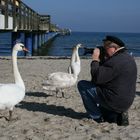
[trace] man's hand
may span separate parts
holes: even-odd
[[[93,61],[100,61],[99,56],[100,56],[100,52],[99,48],[95,48],[93,51],[92,57]]]

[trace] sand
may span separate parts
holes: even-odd
[[[66,72],[70,61],[69,59],[50,59],[46,57],[30,57],[28,58],[18,59],[18,64],[20,72],[25,83],[26,89],[26,95],[23,101],[15,107],[13,114],[13,120],[10,122],[6,121],[3,117],[0,118],[0,140],[97,140],[140,140],[140,58],[135,58],[138,67],[137,90],[136,96],[134,102],[129,111],[129,116],[130,126],[118,126],[115,124],[103,123],[99,124],[89,119],[85,119],[85,110],[81,98],[79,94],[76,86],[66,90],[65,92],[66,96],[71,96],[67,99],[63,98],[57,98],[54,92],[50,92],[43,90],[41,85],[49,73],[55,72],[59,71]],[[12,69],[11,59],[9,57],[4,59],[0,58],[0,83],[9,83],[14,82],[13,76]],[[81,72],[78,80],[84,79],[86,80],[90,80],[90,71],[89,67],[90,65],[91,59],[81,59]],[[0,115],[8,116],[8,110],[4,111],[0,111]]]

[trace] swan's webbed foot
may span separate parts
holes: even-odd
[[[9,113],[9,118],[7,118],[7,121],[11,122],[12,121],[16,121],[20,119],[18,116],[13,118],[12,116],[13,112],[13,110],[10,110]]]
[[[9,113],[9,117],[1,116],[0,117],[0,118],[4,118],[5,120],[10,122],[12,119],[12,111],[10,109]]]
[[[70,96],[66,96],[66,92],[64,92],[65,90],[64,88],[62,91],[61,89],[62,95],[62,97],[66,99],[70,98]]]
[[[61,90],[62,96],[64,98],[66,97],[63,95],[65,95],[63,90]]]
[[[1,114],[0,118],[3,118],[7,121],[9,121],[9,118],[6,117],[2,115]]]
[[[58,98],[62,98],[62,96],[58,96],[61,90],[61,89],[56,88],[56,97]]]
[[[62,92],[62,97],[66,99],[69,99],[70,97],[71,96],[66,96],[66,93],[64,97],[64,92]]]
[[[64,93],[62,89],[60,89],[56,88],[56,97],[59,98],[64,98]],[[61,96],[58,96],[59,93],[61,93]]]
[[[9,120],[7,121],[11,121],[12,119],[12,112],[14,111],[10,110],[9,113]]]
[[[60,98],[64,98],[67,99],[71,97],[69,96],[66,97],[65,94],[64,89],[56,89],[56,97]],[[61,96],[58,96],[59,92],[61,92]]]

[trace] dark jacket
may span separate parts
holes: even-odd
[[[91,74],[93,83],[96,85],[97,89],[97,94],[98,94],[101,101],[101,105],[119,113],[125,111],[130,107],[133,102],[135,95],[136,87],[137,69],[136,64],[133,58],[133,57],[130,56],[125,49],[121,49],[123,50],[120,50],[107,60],[100,66],[98,61],[92,61],[91,66]]]

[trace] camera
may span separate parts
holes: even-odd
[[[100,61],[100,63],[103,63],[105,60],[106,52],[103,46],[97,46],[96,48],[99,48],[100,52],[100,57],[99,55]],[[95,48],[91,48],[84,47],[84,55],[91,54],[93,54],[93,52]]]

